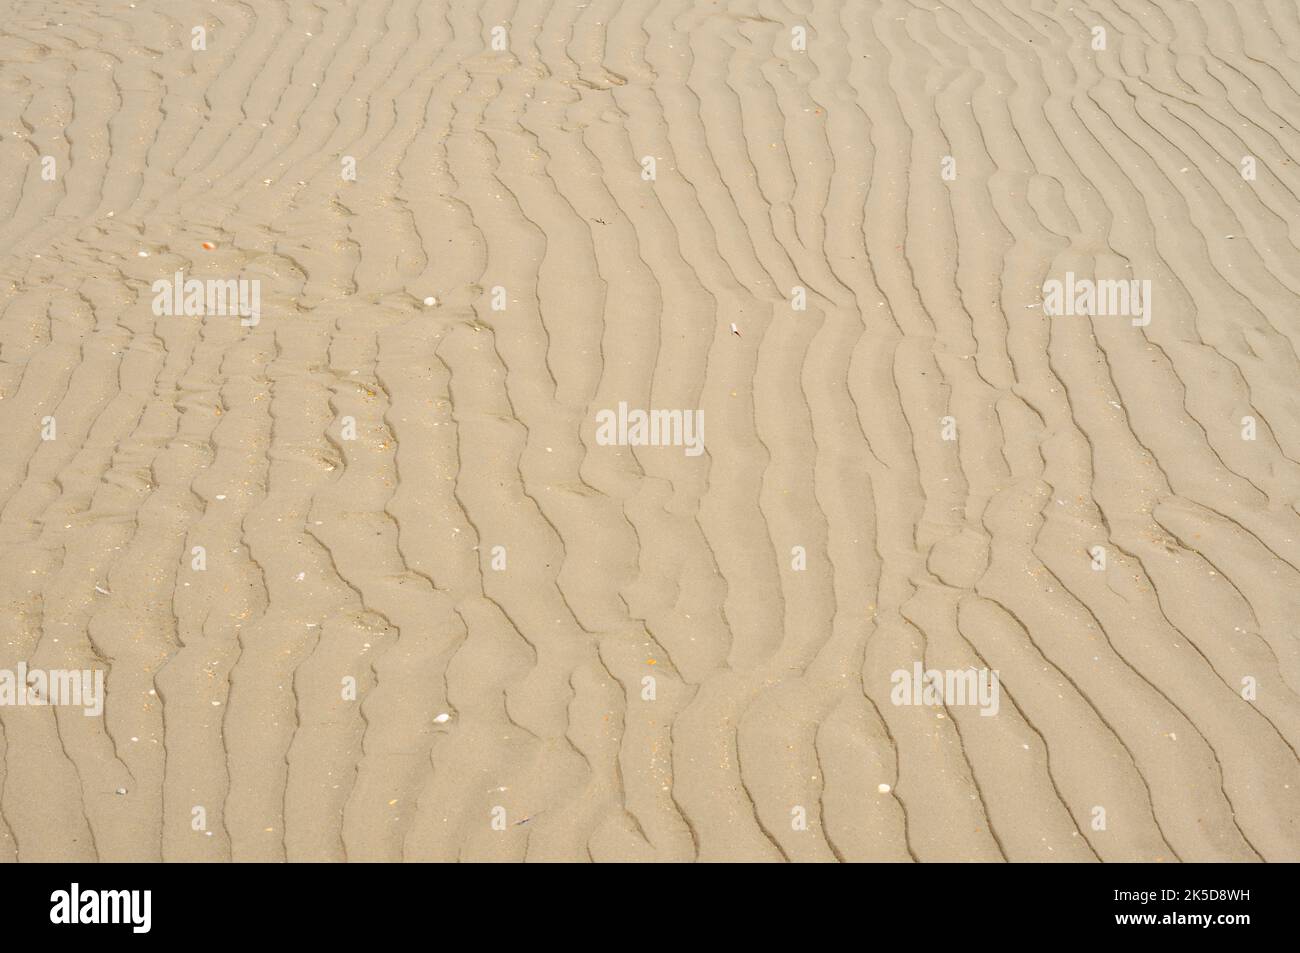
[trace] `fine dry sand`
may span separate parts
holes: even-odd
[[[0,667],[107,671],[106,710],[12,704],[0,708],[0,857],[9,860],[469,860],[1300,861],[1300,53],[1300,15],[1294,0],[492,0],[4,1],[0,19]],[[1153,318],[1043,315],[1044,283],[1067,274],[1152,281]],[[599,443],[596,414],[619,406],[703,411],[705,451]],[[260,281],[261,319],[155,314],[152,282],[184,276]],[[893,704],[891,672],[996,669],[1001,708]]]

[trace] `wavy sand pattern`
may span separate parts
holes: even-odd
[[[105,669],[103,717],[62,706],[0,706],[0,857],[11,860],[1300,860],[1300,14],[1293,0],[553,0],[7,1],[0,16],[0,668]],[[1044,283],[1067,274],[1152,281],[1153,318],[1043,315]],[[262,317],[156,315],[151,283],[180,271],[197,278],[260,281]],[[597,414],[620,404],[704,411],[705,451],[598,441]],[[891,672],[996,669],[1002,698],[995,718],[970,705],[894,705]]]

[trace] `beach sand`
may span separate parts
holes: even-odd
[[[0,670],[103,672],[103,713],[69,704],[0,703],[0,857],[6,860],[249,861],[1300,861],[1300,23],[1295,3],[1266,0],[815,0],[517,0],[153,0],[56,3],[0,1]],[[1063,314],[1044,314],[1048,282],[1124,281],[1128,311]],[[997,698],[910,697],[929,671],[997,678]],[[683,432],[637,443],[636,412],[659,410],[703,427],[697,454]],[[259,310],[214,307],[208,281],[256,291]],[[203,282],[194,315],[173,292]]]

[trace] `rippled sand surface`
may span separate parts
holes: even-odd
[[[0,704],[0,858],[11,860],[291,860],[1300,861],[1300,12],[1284,0],[628,0],[483,2],[426,0],[0,1],[0,669],[104,672],[103,714],[68,705]],[[1045,286],[1068,278],[1149,282],[1148,314],[1044,314]],[[620,408],[703,414],[702,450],[605,440],[599,417]],[[164,313],[153,283],[256,281],[261,313]],[[901,683],[966,671],[997,674],[997,704],[898,704]]]

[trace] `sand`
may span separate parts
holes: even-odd
[[[1282,0],[815,0],[518,0],[180,0],[65,4],[0,2],[0,670],[103,672],[102,712],[15,695],[0,706],[0,857],[7,860],[248,861],[1300,861],[1300,105],[1300,13]],[[1045,314],[1049,281],[1123,281],[1129,310]],[[999,686],[981,705],[952,694],[953,672]],[[227,280],[257,291],[258,313],[210,297]]]

